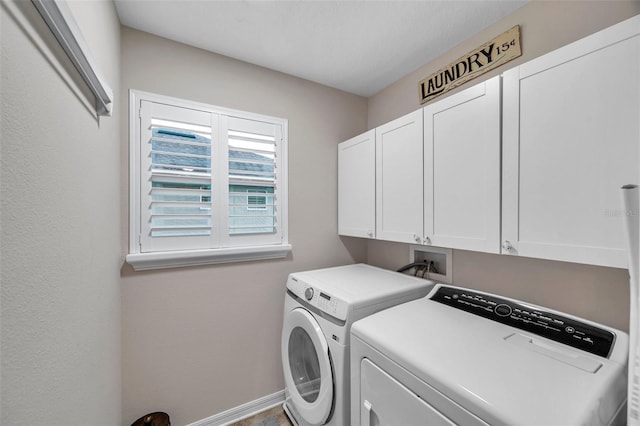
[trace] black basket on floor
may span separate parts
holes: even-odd
[[[171,426],[169,415],[163,412],[155,412],[146,415],[140,418],[134,422],[131,426]]]

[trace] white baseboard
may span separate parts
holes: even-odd
[[[192,423],[186,426],[225,426],[234,423],[283,403],[285,398],[285,392],[283,390],[263,397],[258,399],[233,408],[201,420]]]

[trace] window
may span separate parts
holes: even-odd
[[[267,194],[268,192],[267,190],[259,189],[247,189],[247,193],[252,194],[247,196],[247,209],[257,211],[267,211],[267,195],[254,195],[257,194]]]
[[[126,259],[136,270],[233,261],[283,257],[292,249],[287,240],[286,120],[165,97],[137,91],[131,91],[130,229],[130,253]]]

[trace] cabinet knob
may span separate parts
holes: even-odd
[[[367,234],[369,238],[373,238],[373,234],[374,235],[372,231],[370,230],[366,232],[368,233]]]
[[[502,249],[507,252],[510,252],[513,248],[512,244],[507,240],[506,239],[502,245]]]
[[[429,245],[431,245],[432,244],[430,238],[428,236],[424,236],[423,239],[423,243]]]
[[[420,244],[421,242],[421,237],[419,235],[415,234],[413,234],[413,237],[416,242]]]

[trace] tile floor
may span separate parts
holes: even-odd
[[[279,405],[273,408],[257,414],[251,417],[232,424],[231,426],[292,426],[292,424],[287,417],[281,405]]]

